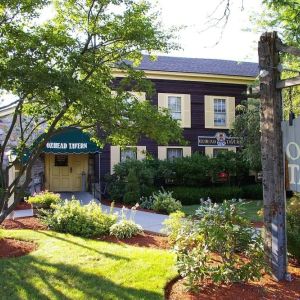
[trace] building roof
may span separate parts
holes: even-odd
[[[156,60],[152,61],[148,55],[144,55],[144,58],[138,68],[145,71],[177,72],[184,73],[214,74],[215,75],[241,76],[250,77],[256,77],[258,74],[258,64],[250,62],[242,62],[227,60],[212,59],[194,58],[179,57],[163,56],[158,56]]]

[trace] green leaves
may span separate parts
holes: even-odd
[[[255,279],[260,278],[265,267],[264,255],[262,239],[260,233],[257,233],[241,215],[236,202],[232,201],[225,201],[221,204],[214,204],[209,201],[204,201],[196,212],[196,217],[184,219],[182,215],[174,214],[168,222],[168,229],[171,230],[171,237],[177,257],[177,267],[181,275],[186,278],[187,284],[190,289],[199,289],[202,284],[201,280],[210,279],[216,284],[230,282],[244,282]]]

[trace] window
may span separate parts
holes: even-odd
[[[120,161],[123,162],[128,159],[137,159],[137,152],[136,148],[124,148],[126,149],[121,149],[120,154]]]
[[[221,99],[215,98],[214,101],[214,125],[217,126],[226,126],[226,101],[225,99]]]
[[[228,149],[222,148],[213,148],[213,156],[214,158],[218,156],[219,153],[226,152],[228,151]]]
[[[173,160],[175,158],[182,158],[183,156],[183,149],[181,148],[167,148],[167,160]]]
[[[168,96],[168,108],[173,119],[177,120],[181,120],[182,119],[181,112],[181,97],[175,96]]]
[[[68,166],[68,155],[55,155],[55,166]]]

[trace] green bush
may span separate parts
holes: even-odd
[[[174,230],[173,241],[175,240],[174,249],[177,255],[177,267],[181,275],[186,278],[189,288],[196,289],[201,285],[201,281],[208,280],[212,280],[216,283],[231,282],[245,282],[251,280],[258,279],[262,276],[262,272],[266,267],[264,257],[264,252],[262,239],[260,233],[255,233],[249,222],[239,214],[238,207],[234,201],[225,201],[221,204],[213,204],[209,201],[204,201],[196,213],[196,217],[183,219],[181,221],[181,227],[179,230],[176,221],[174,226],[169,226],[169,229]]]
[[[181,203],[172,197],[172,192],[168,192],[163,190],[153,194],[153,202],[152,209],[156,211],[169,214],[177,211],[182,209],[182,207]]]
[[[130,238],[142,232],[142,227],[131,220],[122,220],[117,223],[112,225],[110,228],[110,235],[112,235],[120,239]]]
[[[52,192],[46,191],[45,192],[41,192],[39,193],[29,197],[27,201],[29,203],[33,205],[34,207],[47,209],[51,207],[51,205],[54,205],[61,201],[61,198],[59,194],[56,194]]]
[[[245,199],[258,200],[262,200],[263,198],[263,189],[261,184],[252,184],[254,185],[249,185],[241,186],[243,194],[242,198],[243,197]]]
[[[129,238],[138,234],[142,232],[142,227],[134,222],[134,218],[136,213],[136,209],[139,205],[137,204],[131,208],[129,217],[127,219],[126,211],[128,211],[127,207],[123,207],[121,211],[120,221],[119,221],[115,224],[113,224],[110,228],[110,235],[112,235],[120,239]]]
[[[142,196],[139,201],[139,204],[141,208],[148,209],[152,209],[153,205],[153,200],[154,202],[153,196],[145,197]]]
[[[134,169],[130,169],[127,178],[127,182],[125,188],[126,193],[125,193],[123,201],[127,204],[132,204],[137,203],[140,198],[140,193],[138,179],[135,173],[135,171]]]
[[[298,197],[294,197],[290,199],[287,209],[287,244],[289,253],[293,256],[300,262],[300,198]]]
[[[169,218],[167,218],[164,222],[164,229],[163,229],[166,234],[168,234],[168,238],[171,245],[174,245],[176,241],[176,239],[179,234],[182,227],[182,223],[184,222],[184,218],[185,216],[184,212],[180,211],[176,211],[176,212],[170,214]]]
[[[108,191],[112,199],[120,201],[123,201],[123,198],[126,192],[126,187],[128,175],[130,170],[134,170],[138,181],[139,190],[141,195],[146,196],[151,195],[154,190],[153,186],[154,182],[154,178],[155,168],[156,168],[151,160],[132,160],[128,159],[121,163],[117,164],[114,168],[114,174],[106,177],[108,184]]]
[[[177,199],[184,205],[188,205],[199,204],[201,198],[205,199],[209,198],[216,202],[221,202],[224,200],[236,198],[243,198],[243,192],[241,187],[231,186],[227,186],[224,185],[220,186],[214,186],[205,188],[183,187],[169,187],[165,189],[173,192],[173,196]]]
[[[73,198],[71,201],[66,200],[57,204],[52,206],[55,210],[53,212],[49,212],[43,217],[44,222],[48,225],[50,229],[61,232],[68,233],[75,235],[87,237],[96,236],[101,236],[109,234],[109,230],[112,225],[116,222],[117,216],[115,215],[103,213],[100,205],[99,205],[92,201],[89,205],[82,206],[79,201]]]

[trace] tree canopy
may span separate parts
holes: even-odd
[[[143,72],[136,69],[144,53],[154,54],[158,51],[166,52],[178,46],[172,42],[174,38],[173,31],[163,29],[158,14],[148,1],[128,0],[9,0],[0,2],[0,89],[16,96],[15,109],[10,127],[6,133],[5,140],[1,141],[0,154],[1,184],[4,190],[0,200],[0,222],[14,207],[16,203],[7,211],[8,197],[16,191],[16,187],[20,182],[21,175],[25,174],[26,178],[22,188],[26,186],[30,180],[30,173],[33,163],[39,156],[44,146],[51,136],[66,126],[75,126],[89,131],[100,145],[111,143],[123,145],[135,144],[142,135],[155,140],[162,145],[172,141],[182,141],[181,130],[176,121],[172,119],[167,111],[159,111],[148,101],[140,102],[136,99],[128,102],[129,95],[127,89],[146,92],[150,96],[152,89],[150,82],[145,80]],[[6,180],[10,166],[4,166],[4,154],[8,147],[11,133],[19,127],[19,142],[16,150],[20,160],[29,147],[29,159],[22,165],[19,175],[11,185]],[[115,87],[114,69],[123,70],[125,78]],[[42,128],[46,133],[41,140],[33,142]],[[45,17],[45,12],[51,12],[52,17]]]

